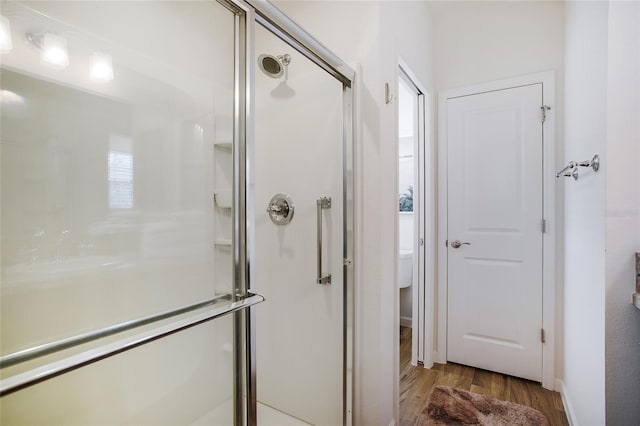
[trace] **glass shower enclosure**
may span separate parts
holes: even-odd
[[[268,2],[218,1],[110,1],[50,2],[2,0],[0,30],[0,267],[0,424],[152,424],[156,425],[351,424],[351,389],[353,246],[352,72]],[[290,220],[284,225],[271,218],[285,210],[271,199],[280,193],[290,198]]]

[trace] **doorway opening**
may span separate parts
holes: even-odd
[[[400,335],[411,335],[411,364],[415,366],[421,363],[428,367],[432,366],[432,350],[433,334],[427,331],[425,325],[425,310],[434,311],[425,305],[433,300],[425,298],[427,287],[433,288],[433,279],[427,279],[427,270],[433,270],[433,259],[428,240],[434,241],[432,229],[434,229],[432,191],[433,182],[431,162],[433,158],[428,128],[427,114],[429,102],[429,96],[409,68],[401,63],[399,68],[398,89],[398,242],[398,273],[397,280],[399,325],[401,329]]]

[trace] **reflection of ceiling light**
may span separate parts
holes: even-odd
[[[91,57],[90,74],[91,80],[104,82],[108,82],[114,79],[114,75],[111,55],[106,54],[104,53],[94,52]]]
[[[67,67],[69,63],[69,60],[67,46],[67,40],[63,37],[49,33],[45,33],[42,40],[41,62],[58,69],[63,69]]]
[[[11,51],[13,47],[12,42],[10,23],[9,19],[3,16],[0,16],[0,52],[7,53]]]

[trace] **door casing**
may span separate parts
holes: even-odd
[[[415,366],[424,361],[424,321],[420,321],[424,308],[423,300],[424,292],[424,245],[419,245],[419,240],[424,240],[424,195],[425,191],[424,184],[424,165],[425,125],[424,121],[425,99],[424,91],[420,88],[418,83],[412,78],[401,64],[399,70],[399,82],[402,80],[409,87],[416,98],[415,107],[413,111],[415,120],[414,127],[414,162],[413,219],[414,239],[412,244],[413,256],[414,261],[412,266],[413,282],[411,287],[412,297],[412,318],[411,322],[412,332],[412,349],[411,364]]]
[[[542,324],[545,331],[545,342],[542,347],[542,384],[544,388],[555,390],[555,280],[556,260],[555,256],[556,236],[560,235],[555,204],[556,191],[555,171],[556,167],[555,158],[555,119],[556,115],[555,90],[555,71],[548,71],[539,73],[447,90],[440,93],[438,103],[438,249],[437,312],[426,316],[427,328],[437,325],[435,344],[435,362],[446,363],[447,357],[447,301],[448,281],[447,264],[448,216],[447,195],[448,187],[447,178],[448,174],[447,161],[447,99],[534,84],[541,83],[543,87],[543,104],[551,108],[546,114],[546,118],[543,124],[543,213],[547,228],[543,234],[543,273]]]

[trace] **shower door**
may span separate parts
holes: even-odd
[[[346,285],[344,273],[345,255],[345,127],[342,83],[267,29],[257,24],[255,32],[255,140],[254,155],[255,227],[255,261],[251,287],[265,296],[267,302],[256,308],[256,335],[258,424],[292,424],[339,425],[345,421],[345,327]],[[282,213],[282,205],[272,198],[288,196],[291,217],[280,222],[277,216]]]
[[[239,159],[241,116],[235,114],[245,77],[235,75],[238,25],[243,15],[215,2],[57,2],[3,1],[1,27],[0,155],[1,161],[1,375],[0,423],[13,425],[72,424],[230,425],[242,424],[244,344],[240,311],[261,298],[244,296],[238,282],[244,245],[240,235],[244,178],[232,165]]]

